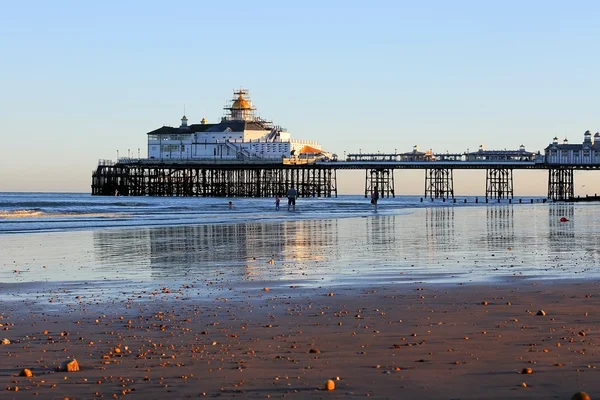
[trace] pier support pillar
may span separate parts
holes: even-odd
[[[394,178],[393,169],[373,169],[369,170],[365,170],[365,198],[369,197],[373,192],[376,186],[381,197],[395,197]]]
[[[513,172],[511,168],[490,168],[486,170],[486,201],[488,198],[497,199],[513,198]]]
[[[567,200],[574,197],[574,172],[573,168],[549,168],[548,189],[548,199],[551,199],[555,201]]]
[[[444,199],[449,198],[454,198],[453,179],[453,169],[449,168],[433,168],[425,170],[425,197],[434,198],[440,198]]]

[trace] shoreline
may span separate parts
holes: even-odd
[[[597,293],[599,280],[560,280],[553,282],[519,279],[505,283],[449,285],[424,283],[342,287],[268,287],[269,283],[243,282],[230,291],[224,281],[219,295],[202,300],[188,294],[198,288],[153,286],[140,297],[100,302],[93,298],[74,299],[61,312],[38,310],[32,315],[25,301],[1,302],[2,335],[13,343],[0,346],[4,359],[0,375],[0,388],[6,398],[28,398],[38,392],[37,398],[163,397],[252,398],[387,398],[470,399],[568,398],[581,389],[593,396],[600,391],[595,369],[600,309]],[[55,367],[72,356],[82,367],[78,373],[55,372]],[[340,378],[333,393],[320,390],[327,379]],[[32,368],[34,378],[14,377],[23,368]],[[533,375],[519,374],[523,368],[533,368]],[[43,291],[43,286],[32,284],[31,290]],[[4,390],[18,385],[18,393]],[[547,316],[535,315],[542,308]]]

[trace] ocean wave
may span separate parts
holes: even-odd
[[[40,216],[44,213],[38,210],[33,210],[21,209],[23,210],[5,211],[0,211],[0,218],[19,218],[38,217]]]
[[[76,218],[87,217],[120,218],[129,217],[125,214],[113,213],[47,213],[39,210],[19,209],[21,210],[4,211],[0,211],[0,218],[67,218],[72,217]]]

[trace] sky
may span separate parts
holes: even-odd
[[[288,129],[294,138],[320,141],[325,149],[334,153],[411,151],[414,145],[437,152],[475,151],[482,143],[486,149],[516,149],[522,144],[530,151],[543,151],[555,135],[581,144],[585,130],[600,130],[600,52],[600,1],[371,1],[180,1],[176,2],[148,1],[0,1],[0,134],[4,156],[0,160],[0,191],[90,192],[91,174],[100,159],[147,154],[147,132],[164,125],[178,126],[184,109],[191,123],[218,121],[235,88],[247,88],[260,116]],[[547,172],[515,171],[515,195],[546,195]],[[455,194],[482,195],[485,189],[485,172],[455,172]],[[423,194],[424,171],[396,171],[397,194]],[[600,193],[600,172],[575,172],[576,194]],[[338,186],[341,193],[361,193],[364,189],[364,172],[339,172]]]

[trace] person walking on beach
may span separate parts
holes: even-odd
[[[375,208],[376,211],[377,209],[377,203],[379,198],[379,194],[377,186],[376,187],[375,185],[374,190],[371,196],[371,204],[373,204]]]
[[[295,206],[297,194],[297,192],[293,186],[291,186],[288,191],[287,193],[288,201],[288,211],[290,211],[290,205],[293,209],[294,212],[295,210]]]
[[[275,200],[276,210],[279,210],[280,208],[280,197],[278,196],[277,195]]]

